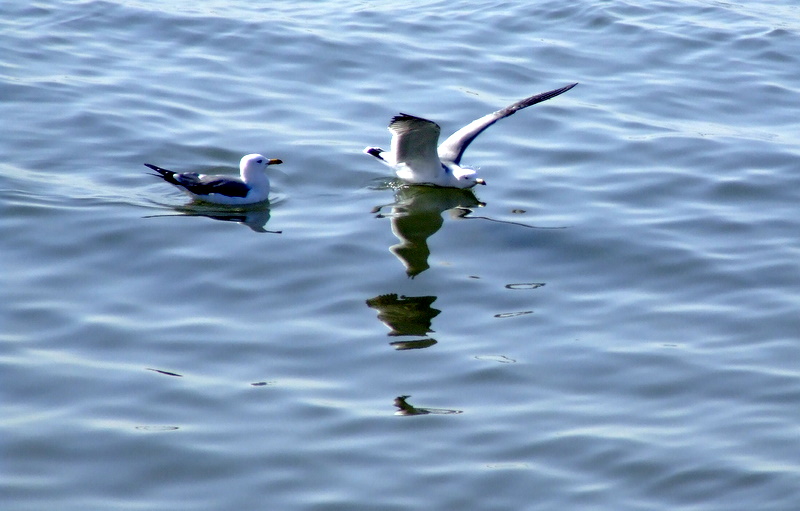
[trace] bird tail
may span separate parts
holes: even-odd
[[[181,184],[177,182],[174,177],[176,174],[176,172],[153,165],[154,164],[145,163],[144,165],[154,171],[156,172],[150,175],[161,178],[167,182],[173,184],[177,185]]]

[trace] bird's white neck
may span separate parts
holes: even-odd
[[[247,184],[253,187],[261,187],[269,185],[269,181],[266,175],[263,170],[257,169],[253,169],[246,167],[240,170],[240,175],[241,179]]]

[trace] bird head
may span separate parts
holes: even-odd
[[[249,154],[242,157],[240,164],[240,169],[243,173],[246,170],[264,170],[267,166],[282,163],[282,161],[278,159],[269,159],[260,154]]]
[[[456,186],[459,188],[471,188],[479,184],[484,185],[487,183],[481,178],[477,177],[475,170],[463,168],[455,169],[453,173],[456,180]]]

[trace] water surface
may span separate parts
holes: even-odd
[[[387,5],[352,1],[270,3],[87,1],[3,5],[0,45],[0,179],[3,299],[1,436],[4,509],[435,509],[793,510],[800,499],[798,262],[800,9],[786,0],[748,4],[701,1],[673,2],[418,2]],[[523,97],[578,81],[576,89],[497,123],[471,145],[462,163],[477,167],[489,184],[471,192],[394,188],[386,168],[360,152],[366,146],[389,146],[388,120],[399,111],[431,118],[447,133]],[[179,170],[235,174],[239,157],[253,151],[285,160],[271,172],[274,190],[270,207],[237,212],[198,205],[147,174],[144,161]]]

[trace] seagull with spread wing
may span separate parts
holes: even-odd
[[[391,151],[387,152],[378,147],[367,147],[364,152],[375,157],[395,170],[398,177],[410,184],[421,184],[454,188],[470,188],[478,184],[486,184],[484,180],[476,176],[475,170],[461,167],[460,162],[464,152],[468,146],[479,134],[499,120],[509,116],[522,109],[555,97],[573,88],[577,83],[557,89],[534,95],[473,121],[456,132],[437,147],[440,131],[439,125],[432,121],[403,113],[393,118],[388,127],[392,134]]]

